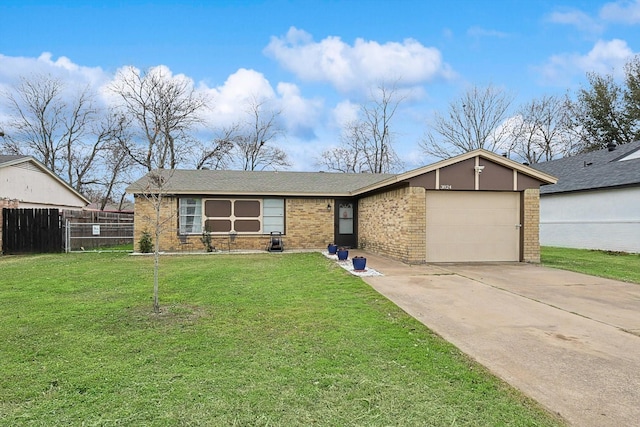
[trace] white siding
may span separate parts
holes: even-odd
[[[20,201],[19,208],[51,208],[76,209],[83,208],[87,203],[51,176],[32,165],[29,161],[12,166],[0,168],[0,198],[12,199],[16,199]]]
[[[640,188],[633,188],[615,189],[547,195],[542,195],[540,203],[540,237],[541,245],[550,246],[632,252],[640,252]]]

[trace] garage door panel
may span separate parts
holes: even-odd
[[[432,262],[497,261],[518,261],[520,236],[518,225],[520,214],[520,198],[518,193],[512,192],[427,192],[427,261]]]

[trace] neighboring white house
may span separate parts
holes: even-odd
[[[38,161],[29,156],[0,155],[0,207],[25,208],[54,208],[72,210],[79,210],[90,204],[88,200],[73,188]]]
[[[618,146],[611,145],[609,148],[534,165],[531,167],[558,177],[558,183],[541,187],[540,210],[540,245],[618,251],[640,253],[640,141]]]

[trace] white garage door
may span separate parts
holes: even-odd
[[[520,231],[520,195],[516,192],[488,192],[474,191],[464,192],[428,191],[426,199],[427,233],[427,262],[467,262],[490,261],[519,261]]]

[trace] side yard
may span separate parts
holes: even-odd
[[[160,293],[162,314],[152,315],[152,258],[117,254],[66,254],[0,258],[0,425],[312,425],[476,426],[480,425],[541,426],[562,425],[561,421],[492,375],[363,283],[317,253],[162,257]]]
[[[640,254],[633,254],[618,252],[577,249],[550,247],[541,247],[541,261],[543,265],[587,274],[640,284]]]

